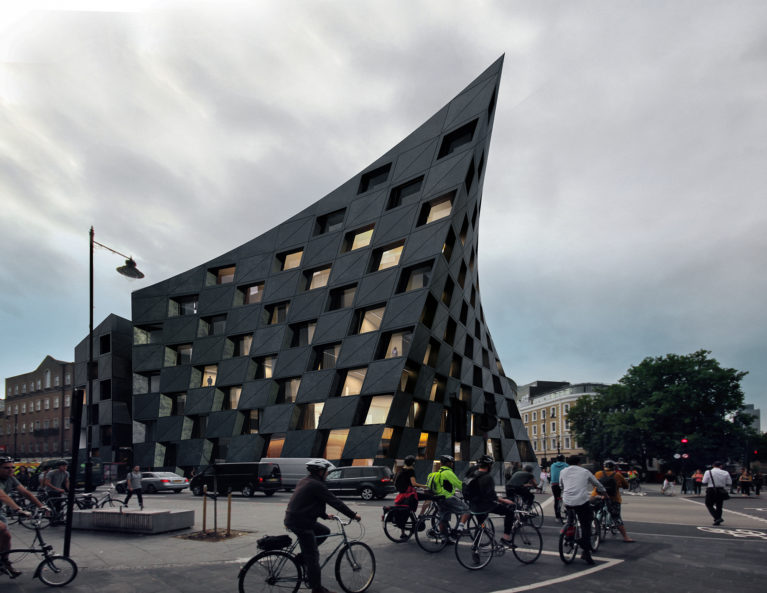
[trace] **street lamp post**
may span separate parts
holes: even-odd
[[[72,421],[72,454],[70,468],[71,478],[68,493],[64,550],[64,555],[68,555],[71,539],[72,517],[74,502],[74,495],[79,467],[79,441],[81,426],[81,410],[83,403],[86,407],[86,427],[85,492],[93,492],[92,429],[92,401],[93,377],[97,374],[94,363],[94,343],[93,326],[94,296],[94,251],[95,245],[101,247],[115,254],[125,258],[125,265],[116,268],[117,272],[127,277],[139,280],[145,276],[137,267],[132,257],[123,254],[94,240],[94,229],[92,225],[89,232],[89,352],[86,370],[86,389],[84,400],[81,395],[75,392],[71,408],[73,414]],[[74,400],[79,400],[76,406]]]

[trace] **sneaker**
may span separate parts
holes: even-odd
[[[406,541],[410,538],[409,537],[407,534],[403,533],[399,536],[399,540],[402,541]]]
[[[592,557],[590,552],[587,551],[582,553],[581,557],[586,563],[590,565],[594,565],[595,563],[594,559]]]
[[[15,579],[23,573],[15,569],[12,565],[10,561],[6,559],[0,563],[0,572],[7,574],[11,579]]]
[[[459,523],[456,530],[456,533],[460,534],[466,531],[466,525],[463,523]]]
[[[501,545],[510,549],[515,549],[516,545],[513,544],[511,539],[509,539],[499,538],[498,543]]]

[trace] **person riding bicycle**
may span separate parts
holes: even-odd
[[[533,472],[533,467],[530,465],[525,465],[523,469],[513,473],[506,484],[506,491],[507,497],[512,498],[519,495],[523,503],[525,509],[529,509],[535,498],[531,489],[538,487]]]
[[[462,489],[463,484],[453,471],[455,459],[449,455],[443,455],[439,457],[440,469],[428,475],[427,484],[437,497],[437,505],[440,511],[440,531],[444,534],[449,534],[449,520],[451,513],[460,516],[460,521],[457,531],[462,532],[466,527],[466,523],[470,517],[469,506],[454,495]]]
[[[636,469],[632,468],[628,472],[627,479],[629,486],[629,490],[635,490],[639,483],[639,475]],[[702,478],[702,473],[701,476]]]
[[[623,541],[627,543],[632,543],[635,541],[628,536],[623,522],[621,516],[621,505],[622,501],[620,491],[621,488],[626,489],[629,485],[620,472],[616,471],[616,467],[614,462],[610,460],[606,460],[603,465],[603,470],[597,472],[595,476],[602,484],[605,488],[609,499],[608,510],[613,521],[619,531],[623,537]],[[597,496],[596,488],[592,491],[592,496]]]
[[[10,497],[10,493],[14,490],[28,499],[40,509],[48,509],[32,493],[23,486],[13,474],[13,460],[4,458],[0,460],[0,503],[6,505],[11,509],[23,514],[28,514]],[[11,535],[7,525],[7,519],[0,509],[0,573],[5,573],[13,579],[23,574],[13,567],[8,557],[8,552],[11,548]]]
[[[554,494],[555,502],[561,500],[562,494],[561,488],[559,482],[559,478],[561,470],[569,466],[565,461],[564,455],[559,454],[556,459],[556,462],[552,463],[550,470],[550,483],[553,496]],[[555,504],[555,514],[557,519],[561,521],[562,520],[561,511],[561,505]]]
[[[313,459],[305,464],[309,474],[297,483],[295,490],[288,503],[284,521],[285,526],[297,536],[301,550],[301,558],[306,567],[307,579],[313,593],[332,593],[322,585],[318,546],[322,544],[330,533],[330,529],[317,521],[318,518],[333,519],[334,516],[326,513],[326,503],[353,520],[360,521],[360,516],[329,491],[324,481],[328,470],[334,466],[326,459]]]
[[[425,485],[420,484],[416,481],[414,465],[416,459],[414,455],[407,455],[404,460],[404,466],[400,468],[395,477],[394,484],[398,493],[393,504],[397,506],[407,506],[412,513],[417,509],[418,495],[415,488],[426,488]],[[407,520],[408,514],[404,513],[397,513],[395,517],[395,523],[402,531],[400,539],[407,540],[409,537],[405,530],[405,525]]]
[[[584,468],[580,467],[580,456],[574,454],[568,458],[569,466],[561,471],[559,477],[562,490],[563,501],[567,508],[575,513],[581,526],[581,539],[577,542],[583,551],[581,558],[591,566],[596,563],[591,556],[591,533],[593,517],[593,510],[590,502],[591,496],[590,484],[594,486],[600,495],[606,495],[606,489],[592,473]]]
[[[482,522],[489,512],[504,516],[504,532],[499,541],[507,546],[511,546],[511,535],[514,522],[514,515],[515,505],[511,500],[497,496],[494,479],[490,473],[494,460],[491,456],[485,454],[478,459],[476,471],[472,475],[471,481],[465,487],[464,496],[469,498],[469,506],[471,511],[476,514],[483,514]]]

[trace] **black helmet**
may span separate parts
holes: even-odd
[[[415,460],[416,459],[414,455],[409,455],[404,458],[404,465],[408,466],[412,466],[414,464]]]
[[[606,460],[603,464],[603,467],[607,469],[612,470],[615,468],[615,464],[614,462],[610,460]]]
[[[557,456],[556,459],[559,462],[564,462],[565,460],[565,456],[561,454]]]
[[[494,458],[489,455],[485,454],[480,457],[477,461],[477,463],[481,466],[491,466],[494,462]]]
[[[442,455],[439,457],[439,461],[444,464],[445,463],[449,463],[451,464],[455,462],[454,457],[453,457],[449,455]]]

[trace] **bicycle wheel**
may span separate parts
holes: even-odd
[[[530,506],[529,511],[530,515],[530,523],[537,528],[541,529],[543,522],[543,511],[541,505],[535,500]]]
[[[47,528],[51,523],[51,517],[38,509],[35,509],[30,517],[19,516],[18,523],[26,528],[32,530],[38,527],[41,529]]]
[[[487,528],[481,528],[473,535],[469,530],[457,538],[454,547],[455,556],[461,565],[470,570],[478,570],[488,565],[492,559],[495,546],[493,533],[492,535]]]
[[[336,579],[346,593],[362,593],[372,584],[375,574],[376,566],[374,554],[369,546],[362,542],[349,542],[339,552],[335,564],[335,573]]]
[[[56,587],[64,586],[74,580],[77,575],[78,569],[77,565],[70,557],[55,555],[44,558],[38,566],[35,574],[41,582],[49,586]]]
[[[601,540],[601,526],[600,522],[598,518],[594,517],[592,521],[591,532],[591,551],[596,552],[600,544]]]
[[[572,563],[577,553],[579,547],[576,541],[577,536],[567,536],[564,528],[559,537],[559,546],[558,544],[560,559],[566,564]]]
[[[301,584],[301,570],[293,555],[286,552],[274,550],[262,552],[253,557],[240,571],[238,578],[239,593],[276,592],[286,593],[290,592],[295,593]]]
[[[597,520],[601,526],[601,532],[600,537],[603,541],[606,538],[608,530],[608,518],[605,513],[600,512],[596,517],[596,521]]]
[[[416,520],[414,514],[407,509],[392,508],[384,515],[383,522],[383,526],[384,532],[388,539],[395,543],[402,543],[408,541],[415,531],[416,525]],[[402,517],[407,512],[407,518]],[[399,520],[401,527],[396,524]]]
[[[99,508],[120,508],[125,506],[124,501],[114,499],[110,497],[108,497],[99,504]]]
[[[514,530],[512,536],[512,552],[517,559],[524,564],[530,564],[536,561],[541,555],[543,541],[539,529],[532,525],[524,524],[519,524]]]
[[[435,553],[440,551],[446,547],[448,543],[448,537],[440,532],[439,523],[439,519],[437,515],[426,515],[419,518],[415,532],[416,541],[423,550],[430,553]]]

